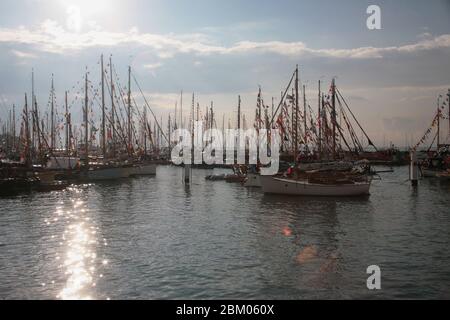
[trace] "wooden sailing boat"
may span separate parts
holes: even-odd
[[[102,142],[103,146],[102,150],[103,154],[103,162],[89,162],[89,123],[88,119],[89,109],[88,86],[88,73],[85,74],[85,92],[84,115],[85,137],[84,146],[85,152],[85,159],[84,170],[82,170],[82,178],[90,181],[103,180],[113,180],[130,177],[128,168],[119,164],[116,165],[106,162],[106,141],[105,118],[105,107],[104,84],[103,54],[101,59],[102,99],[102,125],[103,129],[102,136]]]
[[[156,175],[156,169],[157,165],[153,162],[147,158],[147,150],[146,146],[147,136],[150,133],[148,124],[146,109],[145,109],[144,115],[142,120],[144,128],[144,154],[140,159],[136,159],[132,161],[132,165],[128,169],[130,176],[149,175]],[[129,148],[132,149],[132,144],[131,115],[131,107],[132,109],[131,100],[131,66],[128,69],[128,138]],[[146,107],[150,108],[149,107],[145,97]],[[155,118],[155,123],[157,123],[159,128],[159,124]]]
[[[427,140],[427,136],[432,132],[434,127],[436,127],[436,132],[430,146],[428,148],[425,157],[420,161],[419,166],[422,177],[429,178],[449,179],[450,167],[450,143],[441,143],[441,120],[445,118],[443,112],[446,105],[448,108],[449,132],[447,138],[448,140],[450,137],[450,89],[448,89],[447,97],[444,101],[442,94],[438,96],[437,103],[437,110],[431,126],[422,138],[413,149],[415,150],[423,143]],[[436,141],[436,149],[432,152],[433,145]]]
[[[293,123],[293,138],[294,160],[295,166],[286,173],[281,175],[271,176],[261,176],[260,179],[261,186],[264,193],[270,193],[303,196],[359,196],[369,194],[371,182],[370,178],[366,175],[354,170],[346,171],[337,171],[337,169],[323,168],[320,164],[316,170],[310,171],[300,170],[298,166],[299,126],[298,127],[299,107],[299,94],[298,65],[285,92],[285,96],[294,78],[295,99]],[[331,108],[332,126],[331,147],[332,159],[337,159],[337,150],[336,131],[341,129],[337,126],[336,117],[336,110],[335,106],[336,92],[335,82],[333,78],[331,89]],[[306,102],[304,97],[304,135],[303,142],[306,152],[308,152],[306,118]]]

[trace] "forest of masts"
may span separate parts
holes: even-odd
[[[49,98],[44,112],[40,106],[35,94],[34,83],[34,71],[31,78],[32,86],[31,98],[25,93],[23,108],[19,109],[13,105],[6,120],[2,126],[2,151],[11,158],[18,158],[27,165],[42,164],[51,156],[77,156],[88,161],[87,155],[104,161],[146,156],[165,158],[170,157],[171,146],[178,141],[173,134],[174,130],[181,128],[192,129],[195,121],[202,121],[205,129],[219,128],[212,101],[203,111],[194,94],[187,112],[183,110],[183,91],[175,105],[174,113],[170,113],[163,126],[163,117],[157,118],[130,67],[128,69],[127,85],[122,87],[117,72],[110,58],[105,66],[103,54],[99,62],[101,80],[98,85],[94,85],[90,78],[91,74],[87,69],[82,79],[69,91],[65,91],[62,104],[58,104],[56,95],[53,74],[51,80]],[[318,159],[338,159],[344,154],[357,154],[364,151],[363,142],[365,138],[369,145],[373,145],[339,91],[333,78],[329,90],[322,92],[322,81],[318,81],[317,107],[311,106],[306,97],[306,86],[299,83],[299,70],[297,66],[276,106],[272,97],[270,106],[265,103],[260,87],[257,95],[255,117],[253,121],[248,121],[241,107],[241,97],[237,96],[237,117],[229,118],[227,128],[247,129],[252,127],[256,129],[279,129],[281,136],[281,151],[288,154]],[[139,108],[131,91],[132,81],[136,86],[143,102],[143,108]],[[73,115],[81,108],[83,117],[76,126]],[[352,125],[352,121],[362,130],[358,137]],[[225,113],[222,118],[222,129],[225,129]]]

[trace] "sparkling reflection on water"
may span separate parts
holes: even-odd
[[[257,189],[246,189],[239,185],[203,180],[210,171],[195,171],[192,186],[184,186],[181,181],[181,170],[171,167],[158,167],[157,177],[144,177],[117,182],[75,186],[65,191],[6,198],[0,198],[0,298],[53,299],[110,299],[245,298],[291,299],[310,298],[449,298],[450,228],[450,185],[431,180],[423,181],[417,191],[405,183],[407,168],[397,168],[395,173],[382,175],[383,180],[374,182],[371,196],[363,198],[299,198],[263,194]],[[382,291],[373,292],[366,289],[366,267],[374,263],[382,268]]]
[[[98,242],[96,233],[98,228],[93,225],[89,216],[89,210],[83,200],[76,199],[72,199],[73,207],[65,212],[61,208],[57,208],[57,212],[58,216],[65,217],[68,224],[62,235],[62,244],[64,247],[65,255],[63,265],[59,266],[64,268],[67,279],[65,286],[61,291],[57,297],[64,299],[89,299],[94,298],[90,295],[91,291],[90,288],[96,286],[96,265],[97,259],[96,250],[96,246]],[[56,260],[60,260],[58,256]],[[100,273],[99,277],[103,277]]]

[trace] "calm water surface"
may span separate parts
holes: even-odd
[[[64,191],[42,194],[34,194],[0,199],[0,299],[182,299],[221,299],[388,298],[450,298],[450,185],[431,180],[421,181],[418,190],[412,189],[407,181],[407,168],[399,168],[393,173],[382,174],[382,180],[374,182],[370,197],[357,199],[309,198],[263,195],[259,189],[247,189],[237,184],[205,181],[204,177],[212,171],[194,170],[192,186],[185,186],[181,181],[181,168],[160,166],[155,177],[144,177],[117,182],[77,186]],[[366,288],[366,267],[374,264],[380,266],[382,273],[382,290],[374,292]]]

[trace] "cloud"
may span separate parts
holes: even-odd
[[[11,50],[11,53],[15,56],[21,59],[33,59],[37,58],[37,55],[33,54],[34,53],[25,52],[17,50]]]
[[[153,70],[161,67],[162,66],[164,65],[161,63],[154,63],[152,64],[145,64],[142,66],[146,69]]]
[[[75,18],[68,31],[56,22],[48,19],[35,29],[22,27],[14,28],[0,28],[0,42],[7,43],[30,45],[41,51],[55,53],[76,52],[94,47],[110,47],[130,45],[136,45],[155,51],[160,58],[170,58],[177,54],[191,53],[200,56],[205,55],[262,54],[269,53],[289,57],[326,57],[344,59],[378,59],[390,54],[406,54],[435,49],[450,48],[450,33],[434,37],[428,36],[419,38],[416,43],[386,47],[364,47],[344,49],[327,48],[317,49],[311,48],[301,41],[294,42],[276,41],[257,42],[253,41],[240,41],[228,47],[216,44],[209,36],[199,33],[178,35],[172,34],[163,34],[142,33],[137,28],[133,28],[126,32],[111,32],[103,30],[97,25],[84,32],[80,32]]]

